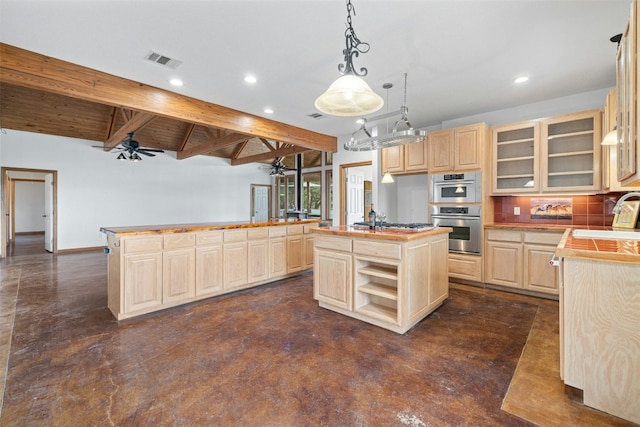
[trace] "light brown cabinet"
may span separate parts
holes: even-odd
[[[562,236],[562,232],[527,231],[496,229],[488,229],[485,233],[486,238],[485,249],[485,282],[497,285],[554,295],[558,295],[558,284],[557,269],[549,263]]]
[[[109,256],[108,307],[119,320],[204,298],[287,277],[291,273],[302,271],[313,266],[313,249],[305,249],[313,244],[313,237],[309,234],[311,228],[317,227],[317,223],[288,226],[270,226],[180,233],[152,236],[108,236]],[[294,268],[287,269],[287,230],[292,227],[292,236],[299,244],[298,256],[292,258],[295,262]]]
[[[638,105],[640,82],[638,82],[638,50],[640,33],[638,29],[638,0],[634,0],[631,5],[629,21],[619,45],[616,64],[617,74],[616,83],[618,99],[617,120],[619,142],[617,146],[617,177],[623,186],[640,185],[640,139],[638,135],[640,128],[640,109]]]
[[[427,173],[427,141],[422,142],[402,145],[381,149],[381,172],[384,173],[388,172],[392,174],[404,174]]]
[[[601,190],[601,148],[600,144],[602,136],[600,110],[570,114],[544,119],[492,127],[492,194],[544,193],[591,193]]]
[[[439,173],[474,170],[481,170],[483,161],[483,148],[486,137],[487,129],[485,123],[478,124],[431,132],[428,137],[428,171],[431,173]]]
[[[201,296],[214,295],[222,292],[223,288],[223,231],[211,231],[196,233],[196,250],[195,254],[196,258],[196,296]]]
[[[483,264],[483,257],[476,255],[449,253],[448,257],[449,277],[455,279],[461,279],[476,282],[482,282],[483,280],[482,268]]]
[[[318,300],[320,306],[340,313],[402,334],[442,304],[448,295],[447,265],[448,243],[448,233],[425,234],[422,238],[409,241],[396,241],[336,235],[318,234],[315,239],[314,280],[314,298]]]

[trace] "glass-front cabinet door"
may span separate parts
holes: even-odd
[[[540,184],[538,169],[539,155],[538,147],[539,141],[539,123],[532,121],[500,126],[492,128],[492,152],[493,166],[492,193],[497,194],[510,194],[539,192]]]
[[[567,191],[596,191],[601,189],[601,170],[600,166],[601,152],[600,142],[602,138],[601,133],[601,110],[596,110],[587,112],[564,115],[542,121],[541,158],[542,192]]]

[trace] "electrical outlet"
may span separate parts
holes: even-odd
[[[514,206],[514,215],[520,215],[520,207],[516,206],[515,208]]]

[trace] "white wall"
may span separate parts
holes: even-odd
[[[42,215],[44,214],[44,182],[32,181],[15,181],[15,233],[28,232],[44,232],[44,223]]]
[[[178,161],[174,152],[162,153],[153,158],[144,158],[142,162],[135,163],[116,161],[116,155],[92,147],[96,142],[10,130],[6,130],[6,134],[0,133],[0,165],[6,167],[58,170],[57,233],[59,250],[106,245],[106,236],[99,232],[100,227],[228,221],[250,221],[250,184],[272,184],[268,169],[260,169],[256,163],[232,167],[226,159],[200,156]]]

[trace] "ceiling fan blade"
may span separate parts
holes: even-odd
[[[151,157],[155,157],[155,154],[150,153],[145,150],[141,149],[140,149],[135,152]]]
[[[139,150],[144,150],[150,152],[157,152],[164,153],[164,150],[160,149],[154,149],[141,147]]]

